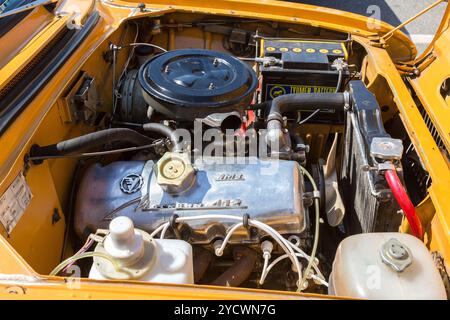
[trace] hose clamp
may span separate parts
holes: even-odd
[[[312,197],[313,199],[317,199],[320,200],[321,196],[321,195],[320,191],[316,190],[312,192]]]
[[[344,91],[343,93],[344,101],[344,110],[349,111],[351,108],[350,93],[348,91]]]
[[[249,222],[250,218],[250,215],[247,213],[243,215],[243,223],[244,229],[245,227],[248,231],[250,228]]]

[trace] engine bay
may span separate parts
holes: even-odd
[[[348,35],[324,30],[320,33],[298,31],[292,25],[240,19],[194,18],[181,15],[159,19],[131,19],[100,48],[96,61],[102,61],[101,73],[85,67],[67,88],[64,98],[65,122],[89,128],[87,133],[45,145],[36,143],[31,149],[26,160],[34,166],[64,158],[77,158],[67,209],[62,261],[50,274],[65,276],[75,262],[81,267],[81,277],[237,287],[344,295],[348,286],[359,286],[354,277],[336,279],[337,275],[353,273],[345,261],[378,257],[379,246],[388,244],[399,256],[382,255],[383,263],[393,268],[407,268],[406,257],[420,251],[424,232],[413,207],[425,198],[430,179],[413,147],[388,93],[371,92],[367,85],[364,49]],[[397,233],[406,220],[414,237]],[[349,238],[367,247],[338,246]],[[431,259],[421,262],[427,271],[433,263]],[[429,276],[437,284],[435,272],[430,270]]]

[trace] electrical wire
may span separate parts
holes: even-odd
[[[167,52],[167,50],[159,46],[154,44],[146,43],[136,42],[138,43],[131,43],[127,45],[122,46],[123,49],[123,47],[134,46],[146,46],[154,48],[159,50],[163,52]]]
[[[127,71],[127,69],[132,58],[134,54],[135,49],[134,45],[132,49],[131,49],[127,59],[125,65],[119,78],[118,81],[117,85],[113,83],[113,102],[112,115],[113,119],[116,113],[117,106],[118,90],[122,84],[123,78]],[[139,35],[139,24],[135,22],[134,23],[136,27],[136,34],[133,43],[136,43],[137,40]],[[114,64],[114,69],[115,69],[115,65]],[[115,74],[115,70],[114,71],[114,76]]]
[[[77,185],[79,178],[79,173],[82,167],[82,161],[77,161],[75,168],[73,172],[73,176],[70,187],[68,201],[66,222],[67,226],[65,229],[63,244],[63,249],[62,247],[61,253],[60,260],[63,260],[65,256],[66,250],[69,240],[69,236],[71,231],[71,227],[73,224],[73,214],[75,203],[75,196]]]
[[[299,288],[303,288],[304,284],[305,284],[306,278],[311,269],[314,260],[316,255],[318,244],[319,234],[320,212],[320,206],[318,198],[314,198],[315,214],[315,224],[314,239],[312,251],[309,261],[302,278]],[[311,175],[303,166],[300,166],[302,172],[309,180],[312,186],[314,191],[317,193],[318,189],[313,177]],[[297,291],[302,291],[301,289]]]
[[[78,255],[75,255],[66,259],[57,266],[50,272],[50,276],[55,276],[61,271],[69,264],[78,260],[85,258],[101,257],[111,262],[116,271],[120,271],[120,268],[116,261],[111,257],[103,253],[97,252],[85,252]]]
[[[300,256],[308,260],[312,259],[311,258],[310,256],[305,253],[305,252],[295,245],[291,243],[291,247],[300,254]],[[314,261],[318,259],[314,259],[312,265],[314,269],[318,275],[319,276],[324,279],[326,279],[325,278],[318,267],[316,262]]]
[[[114,46],[112,49],[112,114],[114,115],[116,111],[115,109],[116,107],[115,100],[116,102],[116,64],[117,52],[117,48]]]
[[[293,244],[281,236],[278,232],[268,225],[253,219],[248,219],[248,224],[261,230],[270,235],[280,246],[286,253],[286,257],[290,258],[296,271],[299,275],[299,280],[297,283],[299,292],[304,290],[306,279],[312,267],[318,274],[318,276],[310,275],[311,278],[314,278],[322,284],[326,283],[315,262],[319,236],[320,211],[319,206],[319,201],[316,197],[314,200],[315,210],[315,228],[313,246],[311,255],[309,256]],[[209,220],[213,219],[228,220],[240,221],[230,228],[222,244],[216,251],[216,255],[221,256],[232,235],[238,228],[243,227],[242,217],[223,215],[214,214],[212,215],[206,215],[183,217],[176,218],[175,222],[186,222],[198,220]],[[152,239],[161,231],[161,239],[164,238],[166,232],[170,226],[170,222],[166,222],[154,230],[150,236]],[[309,172],[302,166],[300,166],[302,172],[311,182],[314,191],[318,191],[317,185]],[[308,260],[308,264],[302,277],[302,269],[297,257],[301,257]],[[263,282],[267,274],[274,265],[284,258],[278,257],[272,264],[267,267],[262,279]],[[295,249],[298,253],[293,252]]]
[[[301,277],[302,271],[301,266],[297,258],[295,253],[292,248],[282,236],[278,232],[268,225],[257,220],[252,219],[248,219],[248,224],[261,230],[270,235],[280,246],[289,256],[292,262],[296,272],[299,274],[299,280]],[[214,219],[219,220],[230,220],[241,221],[242,217],[223,215],[214,214],[210,215],[206,215],[183,217],[178,217],[175,222],[186,222],[198,220],[209,220]],[[165,229],[171,223],[166,222],[153,231],[150,237],[152,238]],[[238,223],[229,230],[234,232],[238,227],[243,226]],[[301,284],[300,279],[297,284],[298,284],[298,290],[302,291],[300,285]],[[231,236],[230,232],[227,235],[229,240]]]
[[[74,256],[77,256],[85,252],[91,247],[94,242],[94,240],[90,237],[89,237],[86,242],[77,252]],[[74,261],[73,261],[67,265],[63,270],[65,272],[76,262]]]
[[[320,109],[316,109],[315,111],[306,118],[303,120],[297,123],[300,125],[305,123],[316,115],[320,112]]]
[[[170,226],[170,223],[166,223],[164,227],[161,232],[160,239],[164,239],[165,238],[165,234]]]
[[[289,256],[285,255],[283,256],[278,258],[273,261],[270,268],[266,265],[266,261],[264,263],[264,265],[262,273],[260,279],[260,283],[262,286],[264,282],[267,275],[274,265],[280,261],[288,257]],[[314,260],[316,260],[314,258],[312,266],[316,272],[317,276],[313,274],[310,275],[311,278],[315,279],[322,284],[328,286],[328,283],[324,280],[325,278],[318,267]],[[309,260],[312,258],[309,256],[302,250],[297,246],[288,240],[287,242],[295,251],[299,252],[295,256]],[[265,256],[264,259],[265,260],[267,260]]]
[[[343,69],[340,69],[339,72],[337,84],[335,89],[335,93],[339,92],[342,84],[343,78]],[[300,121],[298,119],[298,124],[300,125],[305,123],[308,121],[320,112],[320,109],[316,109],[315,111],[306,118]]]
[[[263,277],[262,275],[261,277],[260,282],[261,286],[264,282],[267,275],[272,268],[281,261],[289,257],[287,256],[289,255],[285,254],[281,256],[280,256],[276,259],[266,268],[266,272]],[[329,286],[328,282],[326,282],[323,278],[323,277],[317,275],[311,274],[310,277],[315,280],[322,285],[326,286],[327,287]],[[304,257],[300,254],[296,254],[297,257]]]
[[[227,234],[221,245],[215,252],[216,256],[222,256],[223,254],[223,252],[230,239],[232,235],[238,228],[243,227],[243,223],[242,222],[235,224],[227,233]]]
[[[268,269],[269,262],[270,256],[269,254],[265,254],[264,256],[263,254],[264,261],[263,268],[260,280],[259,279],[259,284],[262,285],[263,285],[266,277],[268,273],[267,269]],[[286,253],[284,256],[288,257],[288,255]]]

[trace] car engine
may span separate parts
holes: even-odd
[[[175,239],[193,247],[194,283],[265,288],[318,292],[326,292],[327,280],[338,243],[348,234],[396,231],[402,219],[400,208],[388,186],[385,173],[390,170],[402,172],[403,143],[386,132],[377,100],[360,78],[358,67],[351,61],[352,39],[331,40],[325,39],[308,40],[259,36],[255,38],[256,54],[241,56],[228,52],[205,49],[176,49],[168,51],[151,43],[137,43],[114,83],[112,110],[104,118],[103,129],[52,145],[32,147],[31,158],[36,163],[47,157],[57,157],[79,153],[95,161],[85,161],[84,169],[79,174],[73,213],[73,229],[80,242],[110,231],[114,238],[99,251],[119,252],[125,238],[133,234],[133,227],[144,232],[144,239]],[[97,269],[91,277],[121,278],[95,257]],[[80,85],[79,92],[89,92],[91,80]],[[122,217],[125,230],[112,222]],[[107,147],[103,152],[88,152],[100,146]],[[112,45],[107,53],[119,51],[120,47]],[[272,256],[277,257],[273,265],[268,262]],[[173,248],[168,243],[161,248]],[[181,245],[185,253],[188,247]]]

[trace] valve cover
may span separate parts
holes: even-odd
[[[183,216],[211,215],[216,214],[243,217],[246,213],[251,217],[269,225],[283,235],[300,234],[305,228],[305,220],[302,196],[304,192],[303,177],[300,172],[299,165],[293,161],[283,161],[263,160],[255,158],[232,158],[230,164],[221,162],[223,159],[211,157],[195,163],[195,177],[189,189],[174,193],[159,182],[158,173],[164,170],[164,163],[156,165],[153,161],[133,161],[115,162],[105,166],[94,164],[87,171],[81,182],[76,203],[75,222],[76,232],[83,237],[100,228],[107,228],[110,221],[117,216],[126,216],[132,219],[136,227],[151,232],[174,215]],[[192,243],[209,243],[217,238],[224,237],[228,228],[237,222],[224,219],[211,218],[188,222],[189,232],[183,233],[183,239]],[[258,235],[251,235],[242,227],[231,237],[231,242],[237,243],[258,241]]]

